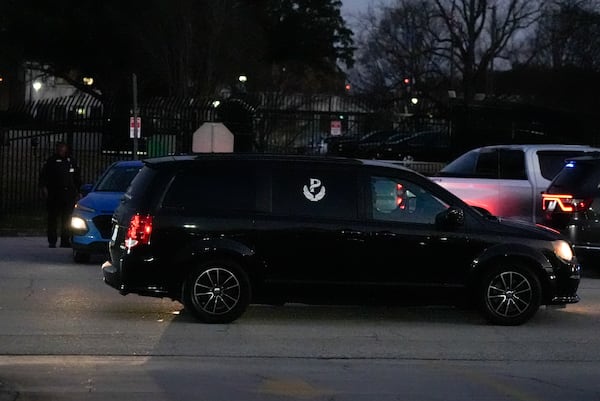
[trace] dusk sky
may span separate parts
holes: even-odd
[[[359,12],[365,12],[372,0],[342,0],[342,13],[345,17],[353,15]]]
[[[352,26],[357,14],[366,12],[369,6],[370,5],[374,5],[389,4],[394,0],[342,0],[342,7],[341,9],[342,15],[350,26]]]

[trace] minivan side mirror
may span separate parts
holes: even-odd
[[[460,208],[452,206],[436,215],[436,225],[441,228],[455,228],[464,225],[464,211]]]

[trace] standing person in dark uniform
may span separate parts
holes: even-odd
[[[69,148],[67,144],[63,142],[58,142],[55,149],[55,153],[46,160],[40,172],[39,183],[43,195],[46,199],[47,213],[47,237],[50,248],[55,248],[59,233],[61,238],[60,247],[67,248],[71,246],[70,241],[70,220],[72,211],[75,203],[79,195],[79,189],[81,185],[81,181],[79,168],[74,160],[69,153]]]

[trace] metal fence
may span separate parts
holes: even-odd
[[[39,171],[45,159],[51,155],[56,141],[65,141],[71,146],[73,154],[81,168],[83,182],[92,182],[113,161],[134,158],[134,147],[138,158],[187,153],[191,153],[193,133],[205,122],[222,122],[234,133],[234,151],[246,152],[308,154],[323,154],[322,142],[331,132],[332,121],[339,123],[341,132],[347,136],[356,136],[372,130],[392,128],[394,117],[390,112],[349,97],[310,95],[282,96],[278,94],[243,95],[218,101],[202,98],[152,98],[140,105],[141,135],[134,146],[129,134],[129,110],[122,112],[113,105],[104,105],[92,97],[69,97],[24,104],[0,114],[0,217],[13,213],[43,213],[43,202],[39,195],[38,186]]]
[[[191,153],[194,132],[206,122],[223,122],[234,135],[234,152],[246,152],[302,154],[325,154],[324,139],[334,134],[334,129],[346,139],[356,139],[369,132],[381,130],[397,130],[405,132],[416,132],[433,129],[447,132],[450,143],[449,156],[440,163],[422,163],[417,159],[408,167],[431,175],[452,157],[469,148],[486,144],[501,143],[548,142],[599,144],[598,118],[516,106],[478,105],[465,110],[460,104],[447,108],[447,119],[408,115],[402,103],[377,104],[355,96],[266,93],[236,93],[224,98],[151,98],[140,103],[141,137],[135,140],[130,138],[130,104],[104,104],[91,96],[75,96],[28,103],[0,112],[0,216],[24,211],[38,213],[43,211],[43,203],[39,196],[37,185],[39,171],[45,159],[52,153],[55,143],[60,140],[69,143],[82,170],[82,177],[85,182],[93,182],[112,161],[135,158],[134,149],[138,158]]]

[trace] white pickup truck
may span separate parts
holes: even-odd
[[[436,174],[430,178],[476,208],[495,216],[529,221],[541,223],[541,192],[545,191],[553,177],[560,171],[566,158],[589,152],[600,152],[600,148],[581,145],[547,144],[515,144],[486,146],[468,151],[448,164]]]

